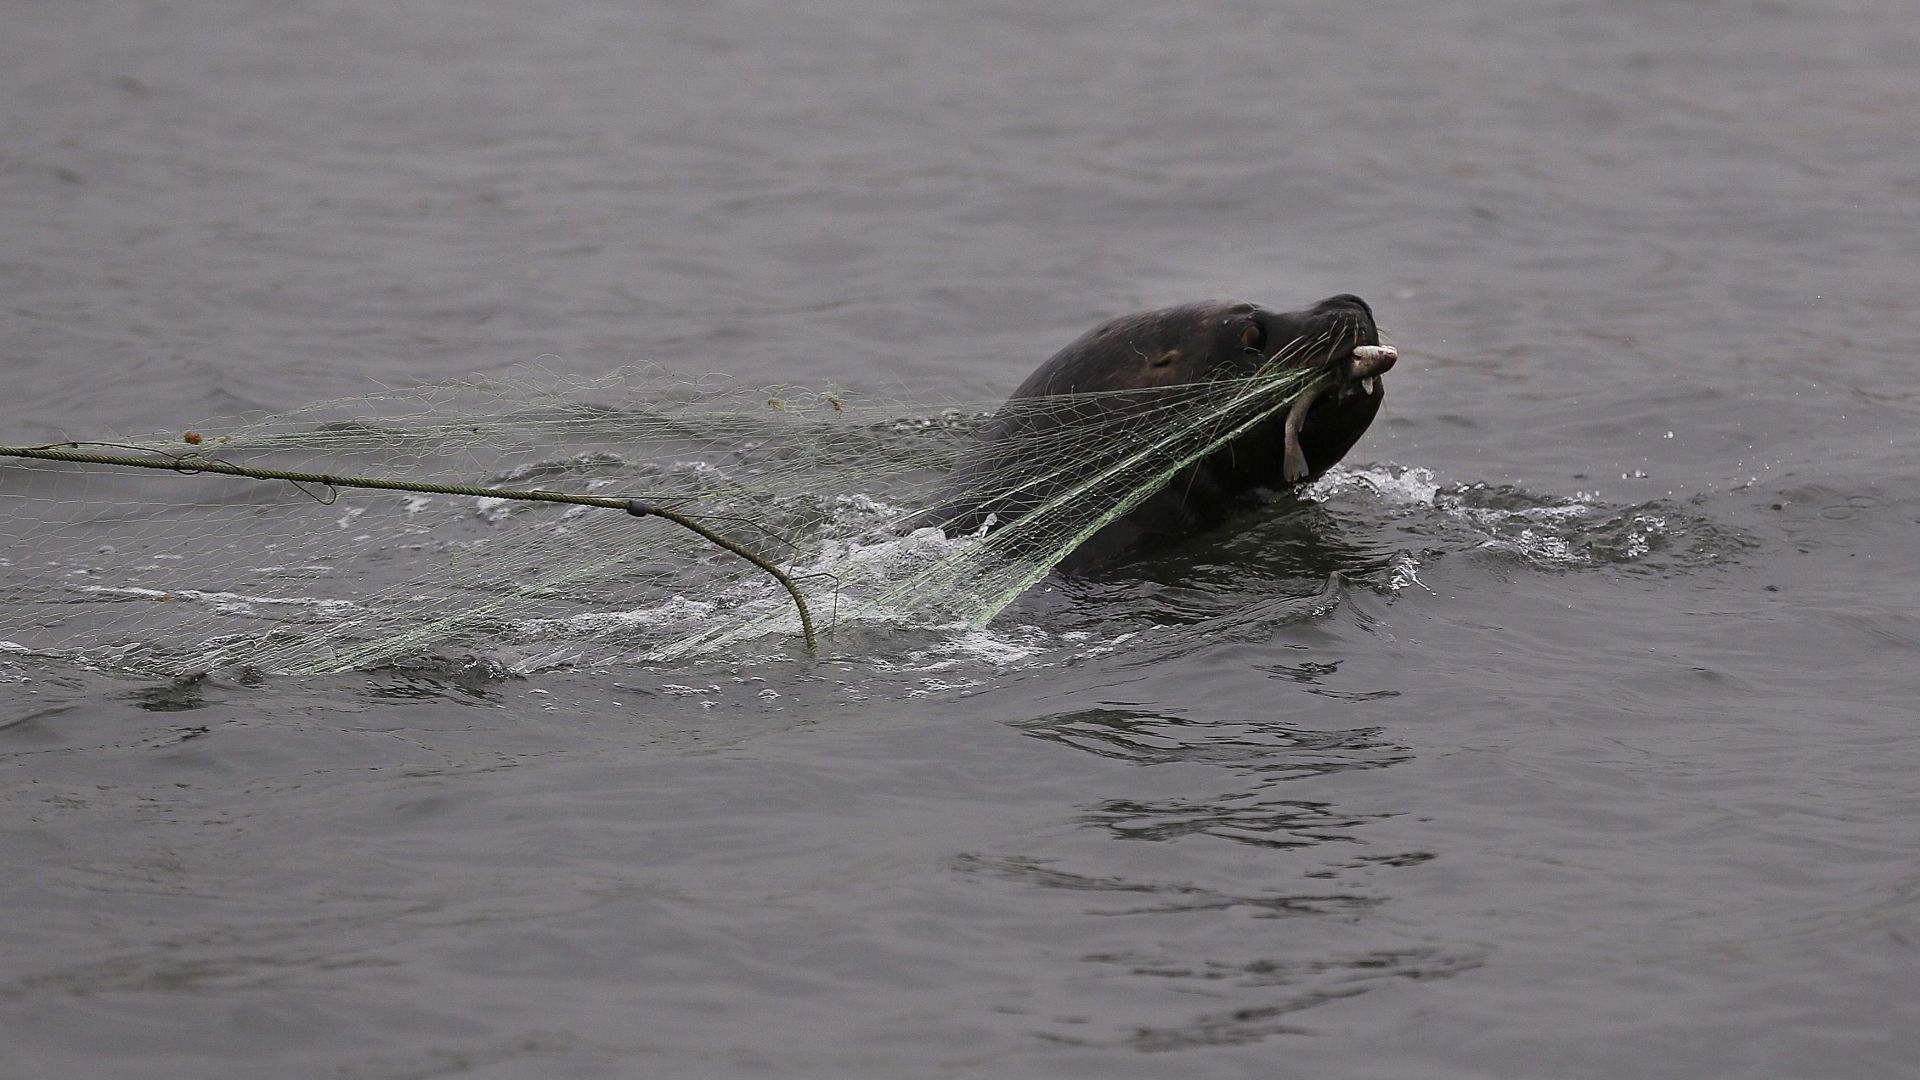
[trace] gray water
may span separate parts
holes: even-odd
[[[1341,290],[1369,297],[1402,355],[1382,418],[1314,504],[1274,507],[1116,580],[1046,585],[989,628],[999,653],[869,635],[807,663],[721,657],[676,668],[560,668],[516,679],[432,663],[342,676],[173,686],[34,655],[0,655],[0,1074],[9,1077],[1895,1077],[1920,1060],[1920,395],[1911,376],[1920,263],[1920,14],[1908,0],[1324,3],[449,3],[12,0],[0,16],[0,443],[139,431],[510,366],[544,353],[581,375],[633,363],[988,401],[1101,317],[1218,295],[1292,307]]]

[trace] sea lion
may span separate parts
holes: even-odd
[[[1101,441],[1152,445],[1157,406],[1183,387],[1245,377],[1272,366],[1321,372],[1284,412],[1265,417],[1174,476],[1125,514],[1098,527],[1056,565],[1066,573],[1084,573],[1218,525],[1256,489],[1281,490],[1312,481],[1340,460],[1362,436],[1384,401],[1383,376],[1398,358],[1391,346],[1382,346],[1370,306],[1357,296],[1342,293],[1295,312],[1275,312],[1248,302],[1215,301],[1184,305],[1115,318],[1074,340],[1041,365],[979,430],[949,480],[947,498],[909,519],[908,527],[939,526],[950,536],[982,528],[1000,529],[1083,481],[1068,462],[1035,459],[1074,455],[1076,429],[1099,430]]]

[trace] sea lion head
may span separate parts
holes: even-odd
[[[1282,380],[1274,388],[1269,411],[1061,559],[1060,568],[1075,572],[1220,524],[1249,491],[1281,489],[1312,480],[1337,463],[1361,438],[1385,399],[1382,375],[1392,368],[1397,354],[1382,344],[1370,306],[1357,296],[1341,293],[1296,311],[1276,311],[1245,301],[1209,301],[1112,318],[1066,345],[1031,374],[976,436],[977,444],[954,469],[951,497],[913,517],[911,525],[940,524],[951,533],[1022,516],[1081,479],[1074,471],[1075,430],[1111,440],[1120,432],[1150,440],[1167,388],[1290,371],[1302,372],[1301,381]]]
[[[1353,359],[1354,348],[1379,346],[1379,333],[1370,307],[1358,296],[1340,293],[1299,311],[1279,312],[1246,301],[1216,301],[1188,304],[1123,316],[1105,322],[1066,345],[1013,392],[1015,399],[1067,394],[1131,390],[1249,375],[1269,364],[1292,368],[1323,367],[1346,383],[1357,383],[1385,372],[1393,362],[1374,359],[1362,368],[1341,367]],[[1367,394],[1378,398],[1379,384],[1376,378]]]
[[[1384,400],[1384,376],[1398,358],[1392,347],[1382,347],[1371,307],[1357,295],[1338,294],[1296,311],[1276,311],[1245,301],[1200,302],[1124,316],[1105,322],[1064,347],[1013,393],[1015,400],[1067,394],[1131,391],[1241,377],[1276,369],[1320,372],[1304,389],[1287,417],[1250,433],[1210,466],[1231,476],[1228,486],[1277,488],[1313,480],[1337,463],[1365,433]]]

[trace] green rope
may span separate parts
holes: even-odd
[[[539,489],[509,489],[467,485],[427,483],[366,476],[345,476],[244,466],[191,453],[177,456],[155,450],[156,457],[136,457],[53,447],[0,447],[0,457],[8,457],[163,470],[186,474],[208,473],[330,487],[381,490],[580,505],[623,510],[635,516],[660,517],[749,562],[775,579],[790,595],[798,613],[806,649],[813,654],[817,649],[815,631],[807,603],[791,578],[767,559],[684,515],[639,500],[584,495]]]

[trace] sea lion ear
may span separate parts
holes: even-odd
[[[1176,348],[1168,350],[1149,359],[1149,366],[1155,368],[1161,368],[1169,366],[1179,360],[1182,354],[1180,350]]]

